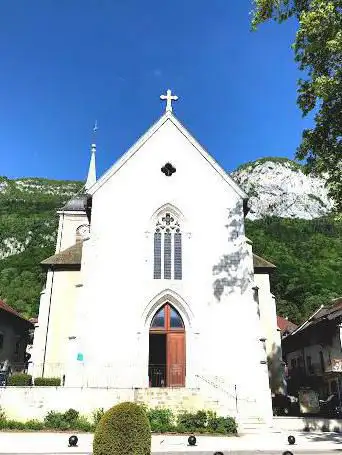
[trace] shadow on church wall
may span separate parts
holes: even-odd
[[[267,356],[267,360],[269,377],[269,382],[272,393],[277,394],[282,394],[286,393],[285,367],[282,356],[282,350],[280,346],[273,343],[271,351]]]
[[[248,250],[248,246],[245,241],[244,236],[244,220],[242,203],[238,202],[235,206],[229,210],[229,219],[226,226],[227,232],[227,252],[221,256],[218,263],[213,266],[213,276],[217,278],[213,281],[213,292],[216,299],[220,301],[223,294],[231,294],[238,291],[242,294],[246,291],[252,280],[251,271],[251,266],[249,262],[253,260]]]

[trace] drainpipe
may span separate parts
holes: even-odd
[[[49,306],[47,324],[45,340],[44,353],[43,360],[42,377],[44,377],[45,365],[47,349],[47,345],[49,329],[49,323],[51,310],[52,296],[52,292],[54,280],[54,276],[55,272],[53,269],[52,274],[52,276],[50,290]]]

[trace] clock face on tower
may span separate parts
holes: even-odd
[[[79,236],[83,239],[89,237],[90,231],[90,226],[87,224],[85,224],[78,227],[76,232],[78,236]]]

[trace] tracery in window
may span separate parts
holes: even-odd
[[[174,279],[178,280],[182,279],[182,235],[180,225],[175,216],[169,212],[164,212],[159,218],[156,223],[154,237],[154,279]]]

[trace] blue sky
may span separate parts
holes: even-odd
[[[0,11],[0,55],[1,61],[0,82],[1,174],[9,177],[36,176],[59,179],[84,179],[87,171],[92,128],[95,118],[100,126],[97,135],[98,152],[97,157],[98,173],[102,174],[164,111],[158,96],[170,87],[180,98],[174,109],[175,114],[227,171],[232,170],[242,163],[264,156],[284,156],[292,158],[300,141],[302,129],[310,123],[304,119],[296,105],[296,80],[299,76],[290,46],[294,39],[295,23],[263,25],[256,33],[249,29],[251,0],[175,0],[168,2],[153,0],[33,0],[29,2],[3,0]]]

